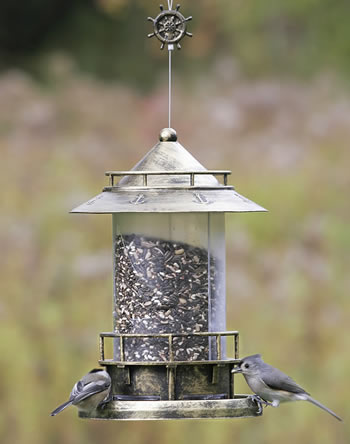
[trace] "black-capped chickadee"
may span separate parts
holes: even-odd
[[[58,407],[51,413],[51,416],[55,416],[67,407],[74,404],[80,411],[90,412],[97,408],[100,403],[109,397],[111,386],[111,379],[109,375],[105,370],[99,369],[93,369],[75,384],[71,392],[69,400]]]
[[[260,354],[256,354],[242,359],[238,368],[233,369],[231,373],[242,373],[247,383],[253,392],[258,396],[254,398],[260,404],[270,405],[277,408],[281,402],[296,401],[302,400],[307,401],[321,408],[333,416],[340,421],[343,420],[332,411],[314,399],[302,388],[297,384],[288,376],[279,370],[263,362]]]

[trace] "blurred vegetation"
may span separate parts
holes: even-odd
[[[208,168],[232,168],[232,182],[239,192],[271,210],[268,214],[227,215],[227,262],[228,328],[241,330],[241,355],[261,352],[266,360],[284,370],[321,401],[346,419],[343,425],[315,407],[302,403],[265,410],[263,418],[231,421],[200,421],[121,423],[78,420],[73,408],[52,419],[48,412],[66,399],[75,381],[98,363],[98,333],[112,328],[111,220],[108,216],[71,216],[67,211],[97,194],[105,183],[104,170],[130,168],[155,144],[159,130],[166,125],[167,91],[160,67],[164,68],[164,53],[159,52],[159,42],[144,40],[149,28],[144,16],[157,14],[158,2],[110,0],[91,1],[35,0],[16,6],[12,0],[2,0],[0,7],[1,72],[0,77],[0,203],[0,337],[0,444],[88,444],[126,441],[131,444],[218,443],[348,444],[350,435],[348,394],[350,369],[349,348],[350,281],[349,277],[350,95],[328,72],[349,72],[348,1],[309,0],[249,2],[234,0],[183,2],[183,11],[196,17],[191,26],[197,37],[184,43],[183,52],[176,57],[176,75],[173,118],[181,143]],[[292,75],[313,73],[312,81],[291,79]],[[237,377],[240,393],[249,391],[242,378]]]
[[[245,73],[254,76],[264,75],[278,72],[285,75],[309,76],[324,70],[333,70],[346,78],[350,71],[350,33],[348,23],[350,4],[347,0],[283,0],[247,1],[237,0],[203,0],[194,2],[182,2],[182,12],[195,16],[190,26],[196,37],[185,44],[175,69],[196,75],[224,53],[236,59]],[[11,0],[1,0],[0,5],[0,68],[5,69],[10,66],[25,68],[42,80],[47,80],[46,57],[51,51],[63,51],[75,59],[79,69],[107,79],[115,79],[134,84],[141,88],[147,88],[157,81],[157,73],[164,69],[163,56],[155,39],[150,44],[145,37],[150,31],[150,24],[145,20],[148,15],[156,16],[159,2],[139,0],[36,0],[19,5]]]
[[[67,397],[75,381],[98,362],[98,332],[112,329],[111,219],[107,216],[68,215],[68,210],[97,194],[105,183],[104,170],[131,168],[156,141],[158,132],[165,122],[166,91],[161,87],[148,96],[122,86],[104,84],[68,70],[66,61],[58,58],[55,62],[57,83],[55,90],[41,89],[28,75],[12,71],[0,76],[1,227],[0,234],[0,345],[1,443],[66,444],[126,441],[133,443],[189,443],[196,439],[204,444],[237,442],[244,443],[348,443],[350,410],[348,401],[350,284],[348,269],[350,245],[349,222],[350,98],[323,78],[311,86],[276,81],[252,81],[226,79],[230,64],[216,65],[208,79],[201,78],[191,93],[177,85],[174,116],[181,142],[209,168],[231,167],[237,191],[270,209],[268,214],[231,215],[227,217],[227,262],[228,328],[241,330],[241,355],[262,352],[266,360],[286,371],[317,398],[345,418],[343,425],[317,408],[303,403],[265,410],[263,418],[231,421],[124,423],[79,421],[73,408],[54,418],[48,416],[50,411]],[[239,393],[248,391],[243,379],[238,377]]]

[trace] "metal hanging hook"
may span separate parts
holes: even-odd
[[[176,45],[178,49],[181,49],[180,41],[186,36],[192,37],[191,33],[187,32],[187,22],[192,20],[192,16],[185,18],[179,11],[180,7],[179,3],[174,10],[173,8],[173,0],[168,0],[168,10],[164,10],[164,6],[160,5],[161,12],[156,18],[148,17],[148,20],[152,22],[154,29],[152,33],[148,34],[149,38],[156,36],[161,42],[161,49],[164,49],[165,45]]]
[[[186,36],[192,37],[192,34],[187,31],[187,22],[192,20],[192,15],[186,18],[179,12],[180,8],[179,3],[174,10],[173,7],[173,0],[167,0],[168,6],[168,10],[165,10],[163,5],[160,5],[160,13],[156,18],[148,17],[148,20],[153,23],[153,32],[147,35],[150,38],[156,36],[161,42],[161,49],[162,51],[167,44],[168,50],[169,75],[168,118],[168,127],[171,128],[171,117],[172,95],[172,52],[176,48],[181,49],[180,41]]]

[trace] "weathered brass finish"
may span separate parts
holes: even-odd
[[[238,331],[222,332],[203,332],[202,329],[225,329],[224,217],[209,213],[244,212],[265,212],[264,208],[238,194],[228,180],[231,170],[207,170],[178,142],[176,130],[165,127],[160,133],[158,143],[129,171],[108,171],[109,183],[100,194],[72,210],[73,213],[113,214],[115,282],[115,301],[127,301],[125,305],[114,303],[114,333],[100,333],[100,365],[105,366],[112,380],[110,398],[93,412],[79,412],[81,418],[113,420],[207,419],[261,416],[262,408],[249,396],[235,394],[233,367],[239,362],[239,335]],[[167,11],[161,4],[157,18],[147,17],[153,23],[153,31],[147,37],[156,37],[161,43],[161,50],[167,45],[169,53],[169,128],[171,124],[171,70],[172,50],[181,48],[180,41],[186,36],[193,37],[187,30],[187,24],[193,17],[185,17],[179,12],[180,4],[173,10],[173,2],[169,0]],[[160,224],[155,224],[151,233],[157,236],[165,220],[169,218],[169,230],[164,232],[171,242],[156,239],[158,247],[145,249],[141,248],[145,244],[153,246],[153,237],[146,237],[147,233],[138,233],[139,220],[154,219],[145,213],[176,213],[181,216],[157,214]],[[233,337],[233,358],[226,359],[226,338]],[[105,337],[113,341],[113,357],[105,356]],[[172,333],[122,334],[117,331],[167,331]],[[182,251],[181,262],[172,261],[178,251]],[[149,353],[157,342],[160,352],[156,354]],[[157,322],[149,326],[148,321],[154,313]],[[174,228],[192,236],[184,239]],[[162,259],[148,261],[148,257],[157,258],[157,248]],[[186,303],[186,313],[179,316],[183,311],[179,306]],[[133,239],[126,247],[123,237]],[[158,291],[164,282],[167,293]],[[147,328],[138,328],[141,320]],[[133,304],[140,304],[142,310],[132,310],[138,306]],[[197,343],[204,343],[193,353]],[[138,353],[137,342],[144,350]],[[152,306],[154,294],[158,304]],[[187,303],[190,297],[196,301],[192,304]],[[124,223],[128,227],[124,236]],[[178,284],[177,272],[182,282]],[[129,217],[118,213],[130,213]],[[199,318],[203,319],[200,324],[196,323]],[[134,255],[138,260],[129,260]],[[149,267],[143,271],[144,263]],[[174,296],[170,306],[170,296]],[[201,244],[205,241],[205,250]],[[197,294],[205,296],[199,299]],[[193,215],[187,213],[203,213]]]
[[[100,333],[100,365],[105,366],[112,379],[111,400],[90,414],[80,413],[81,418],[125,420],[224,418],[258,416],[262,414],[261,408],[248,395],[236,395],[234,387],[234,375],[230,372],[239,361],[239,335],[238,331],[226,332],[203,332],[187,333],[175,332],[160,334],[138,334]],[[130,171],[110,171],[106,173],[110,181],[101,194],[76,208],[71,212],[78,213],[142,213],[214,213],[267,211],[262,207],[238,194],[228,182],[228,177],[232,172],[225,170],[208,170],[202,165],[181,145],[177,141],[176,131],[169,127],[161,131],[159,143]],[[147,344],[160,337],[164,344],[164,361],[127,361],[126,356],[130,356],[125,350],[131,343],[128,338],[148,338]],[[207,360],[195,361],[176,361],[176,345],[173,340],[180,335],[188,338],[207,337],[210,345]],[[225,337],[233,336],[233,358],[225,359]],[[105,338],[110,338],[113,342],[113,357],[105,357]]]
[[[105,187],[102,193],[74,209],[72,213],[88,213],[101,214],[124,213],[157,213],[216,212],[265,212],[265,209],[237,193],[232,185],[228,185],[228,177],[231,173],[230,171],[208,170],[202,165],[178,142],[175,130],[167,128],[161,131],[159,143],[130,171],[112,171],[105,173],[110,179],[109,186]],[[223,176],[223,184],[217,180],[217,176]],[[116,177],[122,177],[118,183],[114,182]]]
[[[133,365],[137,364],[168,365],[177,365],[182,361],[174,360],[174,338],[182,337],[191,338],[202,337],[215,338],[216,348],[216,360],[204,361],[183,361],[182,364],[201,364],[206,362],[210,364],[215,362],[220,364],[222,359],[222,350],[221,348],[222,338],[227,337],[234,337],[233,352],[234,358],[233,363],[237,363],[239,358],[239,331],[228,331],[226,332],[205,332],[183,333],[170,333],[148,334],[123,334],[112,332],[100,333],[100,340],[99,344],[100,348],[100,359],[99,363],[102,365],[121,365],[128,364]],[[151,339],[163,338],[168,339],[168,360],[158,361],[141,361],[137,363],[131,362],[125,360],[124,346],[126,338],[138,338]],[[105,359],[105,338],[113,338],[118,339],[119,351],[120,359]],[[230,362],[226,360],[222,362]]]
[[[105,173],[105,175],[110,177],[110,186],[103,189],[106,191],[113,191],[113,189],[122,188],[124,186],[115,183],[115,178],[120,177],[131,176],[142,177],[142,185],[130,186],[127,188],[140,190],[165,189],[177,188],[178,189],[220,189],[224,188],[231,189],[235,187],[227,185],[228,175],[231,175],[231,171],[227,170],[209,170],[199,171],[191,170],[187,171],[110,171]],[[181,183],[169,183],[166,185],[149,185],[150,179],[153,176],[188,176],[188,184],[181,185]],[[212,184],[208,185],[197,185],[198,179],[196,176],[211,176],[223,176],[224,185],[218,183],[216,187]]]
[[[239,341],[239,334],[236,330],[229,332],[208,332],[165,334],[132,334],[100,333],[100,365],[105,366],[112,379],[111,400],[96,411],[88,415],[81,412],[80,416],[84,418],[125,420],[170,419],[231,418],[235,417],[260,416],[261,412],[257,404],[247,396],[241,395],[235,395],[233,367],[240,362],[238,345]],[[168,361],[149,361],[131,362],[125,360],[124,350],[125,346],[124,341],[128,338],[165,338],[169,340]],[[201,361],[175,361],[173,339],[180,336],[191,337],[214,337],[216,342],[216,359]],[[221,360],[221,345],[222,337],[233,337],[233,348],[234,358]],[[119,360],[105,358],[105,338],[110,338],[116,342],[119,347]]]
[[[266,210],[253,202],[243,197],[233,190],[227,190],[207,189],[203,191],[200,187],[192,190],[187,190],[174,188],[170,189],[148,190],[144,191],[119,189],[118,191],[105,191],[71,211],[73,213],[96,214],[129,213],[178,213],[199,212],[212,213],[216,212],[220,213],[227,212],[265,212]]]
[[[218,419],[261,416],[261,411],[255,402],[249,397],[245,395],[236,395],[234,399],[210,400],[188,400],[166,401],[113,401],[89,415],[82,413],[78,414],[82,418],[113,420],[154,420],[187,419]]]

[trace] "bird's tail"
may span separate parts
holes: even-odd
[[[337,415],[331,410],[316,400],[311,397],[312,396],[307,396],[306,400],[324,410],[336,418],[337,420],[342,421],[343,421],[342,418],[341,418]]]
[[[50,415],[53,416],[57,415],[59,413],[69,406],[70,405],[71,405],[73,401],[68,401],[59,406],[53,411],[52,411]]]

